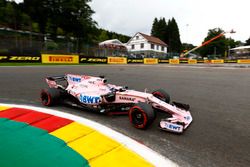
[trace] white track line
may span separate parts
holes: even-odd
[[[146,160],[155,166],[160,167],[177,167],[179,166],[172,161],[168,159],[156,152],[142,144],[141,144],[134,140],[128,137],[109,128],[94,121],[84,118],[70,114],[61,112],[61,111],[31,106],[22,105],[10,104],[0,103],[0,106],[16,107],[34,110],[41,112],[46,113],[65,118],[81,123],[92,128],[109,137],[117,141],[122,144],[129,149],[133,151],[141,156]]]

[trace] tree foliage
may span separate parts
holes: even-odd
[[[91,44],[99,42],[105,39],[117,38],[123,42],[127,42],[129,39],[129,37],[124,35],[97,28],[97,23],[91,18],[94,12],[88,4],[92,0],[29,0],[25,0],[21,3],[18,4],[14,1],[0,0],[0,27],[6,27],[11,28],[17,30],[26,30],[40,33],[48,35],[51,39],[56,39],[59,34],[68,38],[73,36],[78,42],[79,46],[84,43],[85,44]]]
[[[250,45],[250,37],[246,40],[245,45],[246,46]]]
[[[210,43],[200,48],[199,51],[202,56],[207,56],[212,55],[218,57],[224,57],[225,54],[228,49],[236,47],[240,42],[241,41],[236,41],[230,38],[226,38],[224,35],[216,39]],[[205,42],[215,37],[224,32],[225,31],[220,28],[209,29],[207,36],[204,40],[203,42]]]
[[[174,18],[172,18],[172,19],[168,21],[168,43],[170,47],[169,46],[169,50],[173,52],[178,52],[178,54],[181,50],[181,42],[180,38],[179,29],[177,24]]]
[[[98,35],[99,33],[97,40],[98,42],[102,42],[109,39],[117,39],[124,43],[128,42],[128,40],[132,37],[125,35],[119,34],[115,32],[109,31],[103,29],[99,29]]]
[[[181,44],[179,30],[178,26],[174,18],[170,19],[166,24],[166,22],[165,18],[160,18],[159,20],[156,18],[155,18],[152,25],[151,34],[152,36],[157,37],[163,41],[167,44],[168,44],[168,50],[171,52],[178,52],[178,54],[181,50]]]

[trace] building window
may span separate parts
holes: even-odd
[[[141,48],[144,48],[144,43],[141,43]]]
[[[130,47],[133,49],[136,47],[133,45]]]
[[[157,45],[157,50],[159,50],[159,45]]]
[[[161,51],[165,51],[163,50],[165,49],[163,45],[161,48]]]
[[[154,44],[151,44],[151,49],[154,49]]]
[[[139,36],[136,36],[136,40],[140,39],[139,38]]]

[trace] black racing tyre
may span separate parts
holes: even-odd
[[[159,89],[154,91],[153,90],[152,94],[159,99],[167,103],[170,103],[170,96],[166,91],[162,89]]]
[[[145,129],[151,125],[155,118],[155,113],[151,105],[146,103],[140,102],[134,105],[134,106],[130,108],[129,113],[129,119],[132,125],[136,128],[141,129]]]
[[[59,90],[55,88],[49,88],[47,89],[42,89],[41,94],[40,92],[40,97],[41,101],[44,106],[52,106],[59,102],[60,96],[60,90]]]

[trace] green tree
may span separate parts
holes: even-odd
[[[4,0],[0,0],[0,24],[4,24],[6,20],[5,19],[5,13],[6,1]]]
[[[176,52],[180,53],[181,49],[181,44],[179,30],[178,26],[174,18],[173,18],[166,23],[165,18],[160,18],[159,21],[156,17],[153,22],[151,31],[151,35],[157,37],[163,41],[167,44],[168,44],[168,50],[171,52]]]
[[[186,43],[182,43],[181,52],[182,50],[182,52],[186,50],[190,50],[194,48],[195,46],[192,44]]]
[[[107,36],[107,31],[103,30],[101,30],[101,32],[99,36],[98,41],[101,42],[109,39],[108,34]]]
[[[224,35],[220,37],[221,38],[216,39],[207,45],[206,45],[201,48],[200,47],[200,52],[202,56],[215,55],[218,57],[223,57],[227,48],[228,48],[228,42]],[[221,28],[213,28],[215,29],[210,29],[208,33],[206,38],[205,38],[203,42],[207,41],[211,39],[224,32]]]
[[[159,20],[156,18],[155,18],[153,23],[151,31],[151,35],[160,39],[165,42],[167,42],[167,25],[165,19],[166,18],[160,18]]]
[[[167,43],[169,48],[169,52],[175,52],[180,53],[181,49],[181,42],[180,38],[179,29],[177,24],[174,18],[172,18],[172,19],[168,21],[167,29],[168,39]]]
[[[158,27],[159,27],[158,23],[158,19],[156,18],[155,18],[152,25],[151,31],[151,35],[155,37],[158,37],[159,35]]]
[[[31,18],[34,22],[38,23],[40,32],[44,34],[46,33],[46,29],[48,21],[48,16],[49,8],[47,4],[47,0],[24,0],[23,4],[21,4],[23,12],[27,13]]]
[[[250,45],[250,36],[245,42],[245,46]]]

